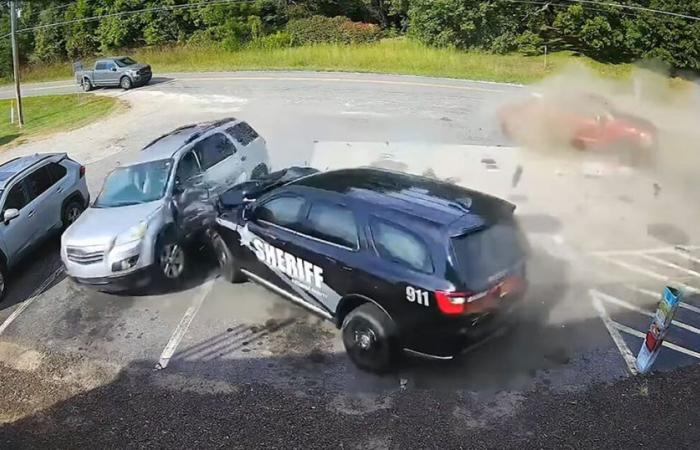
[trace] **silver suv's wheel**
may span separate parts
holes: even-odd
[[[83,209],[82,204],[76,201],[72,201],[64,208],[62,220],[65,229],[66,228],[75,222],[82,213]]]
[[[132,83],[131,79],[127,76],[125,76],[121,78],[120,82],[120,86],[125,90],[127,90],[131,88],[132,87]]]
[[[5,275],[5,270],[2,264],[0,264],[0,301],[4,298],[5,292],[5,280],[4,273]]]
[[[184,272],[186,259],[183,247],[177,243],[171,242],[162,246],[159,253],[159,265],[161,273],[165,279],[176,280],[180,278]]]

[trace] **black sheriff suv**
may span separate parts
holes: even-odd
[[[514,216],[514,205],[498,198],[437,180],[374,168],[361,168],[319,172],[314,169],[294,167],[273,173],[262,179],[240,184],[223,194],[213,242],[224,277],[232,282],[254,281],[321,316],[332,321],[341,328],[344,345],[352,361],[362,369],[378,372],[389,370],[401,350],[442,358],[450,358],[495,329],[520,301],[526,289],[525,266],[528,246]]]

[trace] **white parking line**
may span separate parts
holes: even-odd
[[[688,257],[689,252],[695,250],[700,250],[700,246],[690,245],[685,245],[687,246],[662,247],[642,249],[620,250],[610,250],[596,251],[592,254],[599,256],[614,256],[635,255],[639,255],[653,253],[653,254],[660,253],[677,253]]]
[[[13,323],[15,319],[35,301],[50,285],[53,282],[61,275],[63,274],[63,267],[61,266],[56,269],[50,276],[45,279],[43,283],[32,292],[31,296],[17,307],[0,326],[0,335]]]
[[[211,290],[214,282],[211,279],[199,288],[199,295],[196,296],[191,306],[186,311],[165,347],[156,366],[157,369],[165,369],[176,350],[180,342],[186,333],[192,321],[201,307],[205,299]]]
[[[642,288],[632,285],[623,285],[628,289],[650,296],[660,300],[660,294],[657,292]],[[679,306],[690,311],[700,314],[700,308],[693,305],[688,304],[684,302],[680,302]]]
[[[700,359],[700,353],[688,349],[677,345],[667,341],[663,341],[662,345],[671,349],[695,358]],[[613,321],[612,325],[619,330],[631,335],[644,339],[646,334],[634,329]]]
[[[592,289],[591,292],[593,292],[602,300],[609,303],[615,304],[622,307],[639,313],[649,317],[654,317],[655,314],[626,301],[602,292]],[[700,334],[700,329],[673,319],[672,324],[696,334]]]
[[[619,332],[614,326],[615,322],[612,321],[600,300],[594,292],[588,291],[593,305],[621,354],[626,364],[628,369],[632,375],[638,374],[635,362],[635,358]]]
[[[658,273],[630,263],[621,261],[609,256],[603,255],[597,255],[602,259],[606,261],[619,266],[633,272],[639,273],[664,282],[676,285],[687,291],[695,293],[700,293],[700,289],[675,280],[670,277]]]
[[[678,265],[652,255],[648,254],[641,254],[640,257],[661,265],[678,270],[697,277],[700,277],[700,272],[695,271]]]

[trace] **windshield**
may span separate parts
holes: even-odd
[[[469,289],[476,291],[482,291],[494,283],[502,272],[512,269],[526,257],[526,244],[515,221],[508,219],[476,232],[452,238],[452,245],[457,261],[456,269],[461,279]]]
[[[125,58],[115,60],[115,63],[120,67],[124,67],[132,65],[137,64],[137,62],[129,57],[125,57]]]
[[[172,161],[168,159],[155,161],[118,168],[109,174],[99,195],[93,206],[103,208],[125,206],[151,202],[163,197],[169,177]]]

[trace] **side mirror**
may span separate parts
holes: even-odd
[[[10,208],[10,209],[5,210],[3,215],[3,219],[6,224],[8,223],[19,216],[19,210],[14,208]]]
[[[242,219],[248,221],[253,220],[255,216],[254,211],[254,206],[253,201],[246,201],[248,202],[244,202],[244,205],[242,211]]]
[[[110,70],[113,72],[116,72],[117,70],[117,68],[116,67],[112,67]]]

